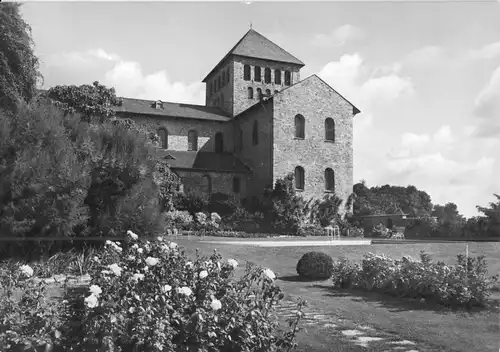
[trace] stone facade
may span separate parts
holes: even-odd
[[[208,176],[210,183],[211,193],[221,193],[235,196],[236,198],[245,197],[247,194],[247,179],[246,175],[228,173],[210,172],[211,171],[203,172],[176,170],[176,174],[181,178],[184,194],[193,193],[202,196],[207,196],[206,183],[203,179],[204,176]],[[240,188],[238,193],[233,192],[233,186],[234,178],[239,180]]]
[[[305,172],[304,189],[301,193],[304,198],[321,198],[330,192],[325,190],[325,171],[327,167],[333,169],[335,176],[335,192],[345,203],[352,192],[353,182],[353,106],[349,103],[318,77],[314,75],[306,79],[274,96],[273,151],[273,182],[291,172],[298,166],[303,167]],[[295,137],[295,117],[298,113],[305,117],[305,139],[299,139]],[[332,118],[335,123],[335,142],[325,140],[325,118]]]

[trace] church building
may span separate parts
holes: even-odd
[[[206,86],[206,105],[197,105],[160,101],[123,98],[123,105],[117,109],[117,117],[129,117],[157,132],[161,139],[160,152],[167,160],[172,170],[181,178],[184,191],[207,195],[218,192],[243,198],[260,197],[266,187],[290,173],[294,174],[295,189],[306,199],[321,198],[327,194],[334,193],[346,202],[353,189],[353,117],[361,111],[316,75],[312,75],[301,80],[300,71],[304,63],[251,28],[208,74],[203,80]]]

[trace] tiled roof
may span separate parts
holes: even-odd
[[[189,118],[205,120],[220,121],[226,121],[230,120],[229,115],[222,110],[216,107],[207,107],[207,106],[167,102],[162,102],[161,108],[155,108],[154,105],[155,101],[127,98],[123,98],[123,105],[115,108],[117,113],[126,113],[152,115],[157,116]]]
[[[295,64],[302,66],[306,65],[301,61],[259,33],[252,29],[250,29],[218,64],[214,68],[205,78],[202,82],[205,82],[212,72],[230,55],[236,55],[253,58],[258,58],[262,59]]]
[[[184,151],[162,150],[158,150],[159,154],[167,160],[172,169],[190,169],[197,170],[226,172],[245,173],[250,173],[251,171],[249,167],[244,164],[241,160],[231,153],[220,153],[196,151]]]

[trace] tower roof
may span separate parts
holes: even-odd
[[[253,58],[257,58],[261,59],[294,64],[303,67],[304,63],[253,29],[250,29],[224,57],[211,71],[203,80],[204,83],[208,77],[228,57],[231,55],[236,55]]]

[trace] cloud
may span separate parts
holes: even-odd
[[[475,49],[471,50],[469,56],[473,59],[492,59],[498,57],[500,57],[500,42],[497,42],[486,45],[479,49]]]
[[[150,73],[144,73],[143,69],[139,63],[125,60],[115,53],[110,53],[103,49],[99,48],[80,52],[61,53],[50,56],[42,67],[45,78],[46,87],[65,84],[87,84],[97,80],[106,85],[114,87],[119,96],[151,100],[158,99],[165,101],[170,101],[197,104],[203,104],[205,97],[205,87],[203,83],[199,82],[188,84],[181,82],[175,82],[170,79],[167,71],[163,70]]]
[[[106,73],[104,82],[107,85],[115,87],[117,95],[128,97],[153,100],[160,99],[164,101],[168,101],[197,104],[203,104],[205,97],[205,87],[203,83],[199,82],[188,84],[181,82],[173,82],[169,77],[167,71],[163,70],[147,74],[144,73],[140,64],[136,62],[126,61],[121,61],[114,66],[111,70]]]
[[[432,195],[433,203],[443,204],[449,201],[457,203],[461,212],[468,216],[475,215],[475,205],[484,204],[484,197],[491,194],[493,190],[500,188],[500,182],[495,177],[500,171],[500,166],[497,162],[497,151],[500,147],[500,141],[493,141],[479,142],[466,137],[471,131],[471,125],[453,134],[451,127],[444,124],[433,134],[424,134],[404,133],[401,137],[400,144],[387,154],[378,175],[386,183],[406,185],[412,184]]]
[[[361,110],[369,112],[370,108],[376,105],[391,103],[397,99],[407,94],[411,94],[414,91],[412,82],[410,78],[400,76],[397,72],[400,66],[396,64],[382,68],[371,68],[365,64],[362,58],[357,52],[353,54],[345,54],[337,61],[327,63],[318,74],[325,81],[355,104],[359,104]],[[387,73],[384,75],[380,75],[381,72]]]
[[[493,72],[489,81],[477,95],[474,103],[475,107],[474,112],[480,119],[477,130],[475,132],[475,136],[480,137],[498,137],[500,134],[500,67],[497,67]]]
[[[323,47],[336,47],[345,45],[346,43],[363,39],[365,35],[363,30],[350,24],[346,24],[334,29],[331,33],[327,34],[319,33],[314,35],[312,40],[312,44],[316,46]]]

